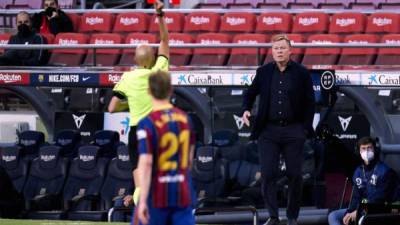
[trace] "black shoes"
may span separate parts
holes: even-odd
[[[280,220],[279,219],[274,217],[270,217],[266,222],[264,225],[278,225],[280,224]]]

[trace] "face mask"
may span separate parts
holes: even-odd
[[[369,162],[371,162],[374,158],[374,152],[372,151],[364,151],[362,152],[361,153],[361,157],[364,161],[365,162],[367,163],[365,164],[369,164]]]
[[[29,26],[25,24],[22,24],[18,26],[18,35],[23,36],[21,37],[26,37],[30,35],[31,31]]]
[[[56,9],[52,7],[47,7],[45,11],[45,14],[49,17],[51,17],[52,16],[54,11],[56,11]]]

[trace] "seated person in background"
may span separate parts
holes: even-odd
[[[0,66],[35,66],[42,65],[46,64],[46,59],[48,58],[47,51],[40,49],[36,49],[32,50],[26,49],[19,50],[15,49],[6,49],[4,53],[0,58]],[[8,44],[23,44],[27,45],[32,44],[47,44],[43,37],[35,33],[32,29],[31,20],[29,15],[26,11],[22,11],[17,14],[16,18],[18,33],[10,37]]]
[[[369,203],[378,203],[391,202],[394,193],[396,182],[396,175],[394,171],[385,164],[379,160],[379,150],[377,149],[375,140],[370,137],[363,137],[358,142],[357,146],[363,163],[355,170],[353,178],[353,194],[348,208],[336,210],[331,212],[328,217],[329,225],[337,225],[348,224],[356,221],[359,206],[362,201],[366,201]]]
[[[58,4],[58,0],[44,0],[44,11],[39,12],[34,14],[32,20],[33,29],[37,32],[42,34],[49,33],[56,35],[63,32],[73,32],[73,25],[71,19],[60,9]]]
[[[15,218],[21,211],[23,207],[23,203],[21,195],[20,195],[14,187],[12,181],[7,173],[7,172],[1,165],[0,168],[0,218]]]

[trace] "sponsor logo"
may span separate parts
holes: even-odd
[[[328,40],[312,40],[312,43],[317,44],[331,44],[332,42]]]
[[[207,163],[213,161],[213,157],[209,156],[198,156],[198,161],[200,161],[202,163]]]
[[[226,23],[227,23],[231,25],[231,26],[235,26],[239,25],[244,24],[246,23],[246,19],[244,18],[228,17],[227,16]]]
[[[335,83],[335,77],[331,71],[325,71],[321,76],[321,78],[320,82],[322,87],[327,90],[331,89]]]
[[[336,85],[340,85],[351,84],[351,80],[350,79],[349,74],[344,74],[346,75],[340,75],[342,76],[336,75],[335,76],[335,83]]]
[[[39,74],[38,77],[39,82],[43,82],[45,79],[45,78],[43,74]]]
[[[375,74],[373,74],[368,78],[369,82],[368,81],[369,85],[374,84],[378,84],[377,77],[376,79],[377,75]]]
[[[141,39],[130,39],[129,42],[131,44],[148,44],[149,42],[149,40]]]
[[[184,175],[180,174],[176,174],[178,175],[168,175],[159,177],[158,180],[159,183],[174,183],[183,182],[185,180]]]
[[[210,75],[204,74],[202,75],[179,75],[178,78],[178,84],[201,85],[222,85],[223,83],[221,75]]]
[[[262,23],[266,24],[267,25],[281,24],[283,23],[283,19],[279,17],[271,17],[267,16],[269,17],[263,17],[262,19]]]
[[[171,17],[166,16],[165,15],[164,20],[166,24],[170,24],[174,23],[174,19]],[[157,24],[159,23],[159,19],[160,18],[156,17],[154,22]]]
[[[368,44],[369,42],[368,41],[356,40],[349,40],[348,43],[361,44]]]
[[[3,161],[8,162],[15,161],[16,160],[16,156],[10,155],[6,156],[8,155],[3,155],[2,158]]]
[[[8,40],[0,40],[0,44],[8,44]]]
[[[259,42],[256,40],[239,40],[238,43],[241,44],[256,44]]]
[[[109,139],[95,139],[96,144],[101,145],[105,145],[111,142],[110,141]]]
[[[206,24],[210,23],[210,18],[202,16],[198,17],[199,16],[194,16],[190,18],[190,23],[192,23],[196,25]]]
[[[97,16],[95,17],[87,17],[85,21],[87,25],[88,24],[91,25],[102,24],[104,23],[104,19]]]
[[[88,77],[84,77],[83,76],[82,81],[86,81],[91,78],[90,76]]]
[[[250,85],[252,82],[255,76],[256,75],[243,74],[240,78],[240,84],[243,85]]]
[[[125,162],[130,160],[130,159],[129,155],[118,155],[118,159]]]
[[[95,156],[91,155],[79,155],[79,159],[84,162],[86,162],[91,161],[95,159]]]
[[[57,44],[62,45],[75,45],[79,44],[78,41],[79,40],[71,39],[59,39],[59,43]]]
[[[19,142],[22,142],[20,143],[26,146],[34,145],[36,142],[35,140],[23,139]]]
[[[0,73],[0,84],[27,84],[28,82],[29,77],[25,77],[23,76],[28,76],[28,74],[24,74],[8,73]]]
[[[112,40],[96,39],[95,39],[94,44],[114,44],[114,41]]]
[[[244,121],[243,118],[238,116],[234,114],[233,117],[235,121],[237,127],[240,131],[242,129],[244,125]]]
[[[343,131],[345,132],[347,130],[352,118],[352,116],[350,116],[346,118],[339,116],[338,117],[339,121]]]
[[[139,18],[131,17],[121,17],[120,19],[120,23],[126,26],[128,26],[134,24],[138,24],[139,22]]]
[[[118,73],[102,73],[104,74],[100,74],[100,84],[104,86],[112,85],[117,84],[120,80],[122,76],[122,74]]]
[[[393,40],[385,40],[385,43],[390,44],[400,44],[400,40],[395,40],[391,39]]]
[[[300,17],[299,20],[299,24],[303,25],[304,26],[311,26],[311,25],[319,23],[319,18],[315,17]]]
[[[40,158],[42,161],[48,162],[56,159],[56,156],[54,155],[41,155]]]
[[[57,143],[63,146],[67,145],[72,143],[72,139],[59,139],[58,138]]]
[[[169,44],[184,44],[186,43],[182,40],[174,39],[170,39],[169,42]]]
[[[356,19],[354,18],[339,18],[337,19],[336,20],[336,25],[341,26],[339,27],[344,27],[349,26],[355,24],[356,24]]]
[[[398,74],[371,74],[368,78],[368,85],[388,85],[386,86],[400,85],[400,75]]]
[[[372,23],[378,26],[384,26],[392,24],[392,19],[388,18],[383,18],[377,17],[379,18],[373,18],[373,19]]]
[[[48,75],[48,81],[52,83],[60,83],[64,82],[71,83],[79,83],[79,75],[61,74],[58,74],[54,75]]]
[[[80,128],[82,125],[86,116],[86,114],[82,115],[83,116],[78,116],[74,114],[72,114],[75,124],[78,129],[80,129]],[[90,136],[90,133],[89,134]]]
[[[355,179],[356,183],[357,186],[361,186],[362,182],[362,179],[358,177]]]
[[[219,44],[222,42],[219,40],[215,40],[207,39],[203,39],[199,42],[202,44]]]

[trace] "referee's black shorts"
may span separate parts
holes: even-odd
[[[137,168],[138,162],[138,144],[136,130],[137,132],[137,126],[131,126],[130,129],[128,136],[128,146],[130,158],[130,160],[132,164],[132,170],[134,170]]]

